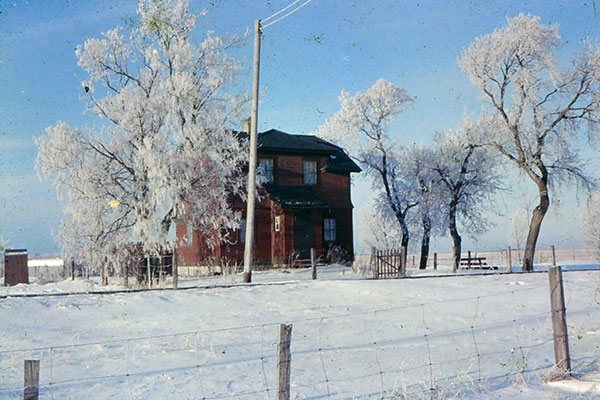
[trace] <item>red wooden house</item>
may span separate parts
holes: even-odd
[[[261,200],[257,202],[255,216],[254,263],[278,265],[286,264],[293,258],[307,259],[311,248],[315,248],[317,256],[324,255],[331,246],[338,246],[353,256],[353,241],[352,206],[350,194],[350,173],[362,171],[341,148],[315,136],[290,134],[273,129],[259,134],[257,151],[259,167],[267,181],[260,190]],[[242,262],[244,253],[245,225],[244,219],[238,232],[233,232],[233,243],[218,243],[212,250],[206,246],[206,240],[186,227],[185,220],[177,223],[177,237],[179,243],[186,243],[177,248],[179,266],[203,266],[210,259],[214,260],[227,259],[234,262]],[[242,199],[234,199],[231,205],[245,216],[246,204]]]

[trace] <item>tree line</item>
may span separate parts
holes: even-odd
[[[523,262],[524,271],[532,271],[535,250],[542,222],[550,206],[550,193],[569,183],[589,192],[597,187],[595,177],[585,170],[586,161],[580,156],[578,142],[585,132],[590,140],[597,137],[600,124],[600,47],[589,40],[584,41],[583,48],[574,54],[570,65],[561,69],[556,61],[559,44],[558,25],[542,25],[539,17],[521,14],[508,20],[505,26],[478,38],[462,52],[458,63],[481,95],[482,108],[476,117],[466,117],[459,127],[436,135],[433,146],[403,146],[390,131],[391,121],[414,102],[407,92],[382,78],[365,92],[351,95],[343,91],[340,97],[340,110],[319,129],[320,133],[342,145],[364,166],[378,195],[378,209],[382,217],[396,221],[405,257],[410,235],[409,224],[418,225],[422,232],[420,268],[426,267],[430,235],[434,232],[450,235],[453,243],[454,269],[460,264],[461,242],[457,220],[468,233],[480,233],[486,225],[485,212],[495,207],[492,201],[494,194],[501,188],[502,174],[501,166],[507,163],[527,176],[538,193],[538,205],[532,210]],[[598,226],[588,221],[588,226]]]

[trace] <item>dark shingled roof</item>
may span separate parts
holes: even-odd
[[[361,168],[345,153],[343,149],[318,137],[310,135],[302,135],[290,134],[274,129],[272,129],[265,132],[259,133],[257,140],[259,152],[288,152],[292,153],[301,152],[307,152],[324,154],[329,155],[329,161],[325,169],[327,172],[336,173],[362,172]]]
[[[329,206],[326,203],[316,197],[312,187],[307,186],[279,185],[265,185],[265,188],[269,197],[284,207],[289,208],[326,208]]]

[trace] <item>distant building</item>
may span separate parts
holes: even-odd
[[[60,280],[67,276],[69,272],[65,268],[65,261],[59,257],[53,258],[48,257],[44,258],[32,258],[27,261],[27,264],[30,277],[36,277],[38,283],[46,281],[55,281]]]
[[[28,253],[26,249],[6,249],[4,252],[4,286],[11,286],[23,283],[28,285],[29,281],[29,277],[27,265],[28,261]]]
[[[65,263],[63,259],[56,257],[58,258],[34,258],[28,259],[27,264],[29,268],[64,268]]]
[[[309,258],[310,248],[315,248],[318,257],[334,246],[342,248],[353,257],[353,233],[350,173],[362,171],[341,148],[315,136],[290,134],[272,129],[258,135],[258,166],[268,180],[259,191],[263,198],[257,204],[255,213],[254,262],[275,265],[287,264],[294,257],[304,259]],[[204,266],[208,260],[227,259],[234,262],[242,262],[244,253],[245,218],[239,231],[232,232],[233,243],[219,243],[212,249],[206,245],[206,240],[188,226],[184,220],[178,221],[176,232],[178,243],[185,243],[177,248],[179,266]],[[246,201],[236,198],[231,200],[232,207],[246,215]]]

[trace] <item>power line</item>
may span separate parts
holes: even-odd
[[[294,0],[293,2],[289,4],[285,7],[281,9],[275,13],[266,18],[261,21],[264,22],[265,22],[271,19],[285,11],[294,5],[301,1],[302,0]]]
[[[307,0],[299,6],[294,9],[286,14],[263,26],[262,27],[263,30],[268,27],[284,19],[302,8],[311,2],[313,0]]]

